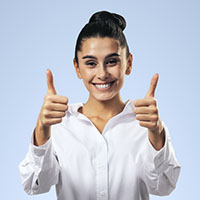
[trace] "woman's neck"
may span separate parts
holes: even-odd
[[[123,109],[125,105],[122,100],[119,94],[117,97],[116,95],[113,99],[106,101],[99,101],[96,99],[90,96],[88,100],[84,105],[81,111],[82,111],[82,113],[88,117],[98,117],[103,119],[107,119],[111,118],[116,115],[120,113]]]

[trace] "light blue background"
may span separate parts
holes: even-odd
[[[198,199],[200,174],[199,169],[200,160],[199,153],[200,137],[199,127],[200,77],[200,1],[196,0],[129,0],[112,1],[106,0],[97,1],[87,0],[83,1],[37,0],[0,0],[0,108],[1,115],[0,124],[0,156],[1,160],[0,169],[0,183],[1,199],[8,200],[55,200],[56,196],[54,187],[48,194],[29,196],[23,191],[19,177],[18,164],[24,157],[27,151],[31,136],[47,89],[45,72],[48,67],[53,71],[57,92],[68,97],[71,103],[86,101],[88,94],[81,81],[76,77],[72,62],[76,38],[80,30],[94,12],[101,10],[107,10],[121,14],[127,19],[127,27],[125,32],[131,51],[134,55],[133,73],[127,77],[122,93],[123,100],[143,98],[148,89],[151,78],[158,71],[160,78],[156,92],[161,118],[167,125],[170,131],[177,158],[182,166],[181,174],[175,191],[169,197],[159,197],[151,196],[151,200],[179,200]]]

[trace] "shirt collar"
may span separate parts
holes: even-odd
[[[131,114],[129,113],[133,114],[134,104],[133,105],[133,100],[129,100],[131,99],[127,100],[125,103],[125,106],[121,113],[120,114],[122,115]]]
[[[76,103],[74,104],[70,104],[68,108],[68,112],[73,115],[77,116],[79,112],[78,111],[79,108],[83,106],[83,103]]]

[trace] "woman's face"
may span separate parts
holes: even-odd
[[[132,66],[132,55],[130,54],[127,60],[126,53],[126,48],[121,48],[119,41],[108,37],[103,38],[95,37],[84,40],[82,43],[82,49],[78,53],[78,59],[79,63],[78,65],[74,59],[74,64],[78,77],[83,80],[84,83],[90,94],[90,96],[100,101],[105,101],[110,100],[119,94],[121,88],[123,84],[125,74],[130,74]]]

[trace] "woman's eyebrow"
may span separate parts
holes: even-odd
[[[94,56],[90,55],[85,55],[87,56],[83,56],[82,59],[87,59],[88,58],[97,60],[98,59]],[[110,57],[117,56],[119,57],[120,55],[117,53],[112,53],[108,55],[107,54],[106,59]]]
[[[119,57],[121,56],[117,53],[113,53],[106,56],[106,58],[107,58],[115,56]]]
[[[97,58],[93,56],[89,55],[85,55],[87,56],[83,56],[82,59],[88,59],[86,58],[96,59],[97,61]]]

